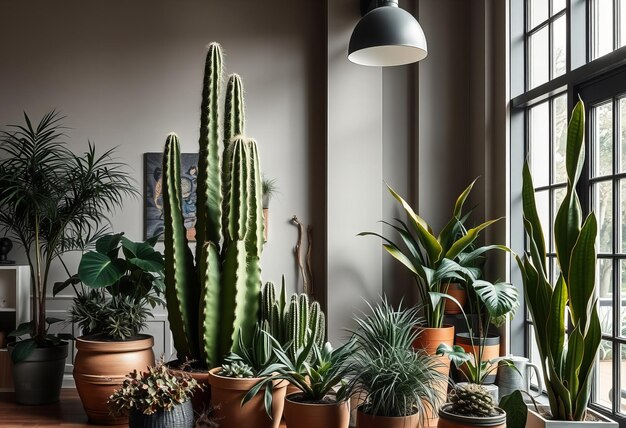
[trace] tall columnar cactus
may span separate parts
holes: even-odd
[[[163,183],[165,227],[166,291],[169,320],[179,358],[202,360],[209,368],[217,365],[223,356],[238,346],[238,337],[241,333],[245,343],[251,335],[258,317],[261,278],[260,259],[263,243],[263,236],[261,176],[256,142],[244,136],[245,124],[242,81],[238,75],[231,75],[228,81],[224,114],[223,149],[220,145],[220,136],[218,108],[222,78],[222,55],[220,46],[213,42],[209,47],[206,61],[201,109],[197,197],[196,249],[195,260],[189,247],[182,216],[180,178],[180,152],[178,138],[173,134],[167,137],[163,165]]]
[[[293,356],[296,350],[304,347],[307,341],[308,335],[313,335],[317,344],[322,348],[325,342],[325,317],[318,302],[310,302],[307,294],[292,294],[289,303],[286,302],[285,293],[285,280],[283,276],[280,295],[276,296],[276,289],[273,283],[269,282],[264,285],[261,295],[261,319],[267,322],[271,334],[284,345],[291,345],[289,352]]]

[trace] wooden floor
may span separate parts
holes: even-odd
[[[42,406],[26,406],[16,404],[12,393],[0,393],[0,427],[4,428],[17,427],[94,427],[94,425],[89,425],[76,390],[72,389],[62,389],[60,402],[55,404]]]

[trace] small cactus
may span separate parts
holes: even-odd
[[[243,362],[239,361],[234,361],[228,364],[223,364],[219,375],[232,378],[253,378],[254,376],[253,371],[251,366]]]
[[[450,393],[448,398],[451,405],[451,411],[456,414],[464,416],[481,417],[493,416],[497,414],[495,410],[495,404],[493,398],[487,390],[482,385],[469,383],[465,385],[457,385]]]

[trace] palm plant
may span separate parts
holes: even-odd
[[[393,228],[399,236],[403,245],[398,245],[390,239],[374,232],[361,232],[359,236],[372,235],[380,237],[385,242],[383,246],[387,252],[411,271],[416,282],[419,297],[424,309],[425,327],[438,328],[443,326],[445,299],[456,300],[446,293],[451,282],[479,279],[482,270],[476,265],[486,252],[496,249],[509,250],[505,247],[500,245],[475,246],[479,233],[500,219],[487,221],[473,228],[467,229],[464,224],[470,213],[463,214],[463,207],[474,185],[474,180],[457,199],[452,217],[438,235],[434,234],[432,227],[428,225],[398,193],[388,186],[389,191],[400,204],[408,217],[408,223],[396,218],[396,225],[383,221],[383,223]]]
[[[441,365],[436,357],[429,356],[421,351],[413,351],[412,342],[419,333],[414,327],[418,319],[416,308],[395,310],[385,299],[375,307],[370,307],[372,314],[355,318],[358,327],[352,332],[356,342],[356,348],[352,355],[349,372],[350,380],[347,389],[347,394],[365,399],[361,407],[362,411],[370,415],[396,417],[413,415],[419,413],[422,418],[428,410],[436,409],[441,403],[435,386],[448,378],[439,372]]]
[[[526,300],[532,319],[552,416],[554,420],[573,421],[585,420],[592,382],[594,365],[601,339],[601,329],[598,311],[595,277],[597,224],[593,211],[584,220],[576,188],[585,161],[584,138],[585,130],[584,105],[580,100],[573,110],[568,127],[566,153],[567,193],[557,212],[554,227],[554,240],[560,271],[554,286],[549,282],[544,236],[537,210],[532,177],[528,163],[524,164],[522,194],[525,231],[528,237],[528,250],[523,257],[516,257],[522,275]],[[569,317],[570,324],[568,329],[566,324]]]
[[[107,221],[106,214],[122,204],[124,196],[137,194],[131,180],[124,170],[125,164],[112,159],[113,149],[97,156],[94,144],[89,143],[87,152],[82,155],[74,155],[62,141],[64,128],[61,123],[63,118],[54,111],[45,115],[37,126],[33,126],[28,115],[24,114],[25,125],[13,125],[0,134],[0,226],[23,246],[30,267],[32,290],[32,321],[19,326],[12,336],[30,335],[30,339],[19,341],[16,345],[12,356],[14,361],[22,361],[35,347],[60,343],[60,337],[47,334],[48,325],[58,320],[46,318],[46,293],[52,263],[68,251],[84,249],[103,233],[102,224]]]

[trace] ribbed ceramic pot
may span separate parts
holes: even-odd
[[[420,425],[420,418],[418,414],[402,417],[391,417],[375,416],[364,413],[359,407],[357,414],[357,419],[356,428],[418,428]]]
[[[179,369],[180,364],[177,360],[167,363],[168,369],[172,375],[180,378],[185,376],[193,378],[200,386],[194,390],[194,394],[191,401],[193,409],[197,414],[201,414],[204,410],[208,409],[211,399],[211,388],[209,382],[209,371],[199,371],[183,370]]]
[[[191,401],[186,402],[178,405],[169,411],[160,411],[150,415],[146,415],[138,411],[131,412],[129,416],[129,428],[194,428],[194,413]]]
[[[148,335],[140,335],[137,340],[117,341],[100,341],[88,336],[80,337],[76,339],[77,352],[74,363],[74,377],[77,389],[90,423],[102,425],[117,425],[127,423],[128,417],[112,416],[107,406],[107,401],[110,395],[121,386],[127,374],[133,370],[144,371],[155,362],[152,348],[154,343],[153,337]]]
[[[506,428],[506,413],[501,409],[496,407],[495,410],[499,413],[497,416],[483,417],[476,417],[464,416],[455,414],[450,411],[451,405],[446,403],[439,411],[439,419],[438,428],[461,428],[478,427],[501,428]]]
[[[322,427],[343,428],[348,428],[350,420],[350,412],[349,401],[345,401],[334,403],[305,403],[297,401],[298,393],[286,396],[284,407],[284,414],[286,423],[289,428],[318,428]]]
[[[18,363],[11,363],[12,373],[15,391],[16,403],[28,405],[40,405],[58,402],[59,400],[66,360],[68,353],[68,342],[62,342],[62,344],[55,346],[36,348],[22,361]],[[10,357],[14,350],[15,343],[10,343],[7,348]]]
[[[242,406],[242,400],[246,393],[262,378],[233,378],[217,375],[222,368],[218,367],[209,371],[209,381],[211,385],[211,401],[214,407],[214,413],[222,428],[279,428],[283,412],[287,382],[283,381],[278,381],[273,384],[273,400],[271,412],[272,418],[267,415],[264,404],[264,390],[259,391],[252,399]]]

